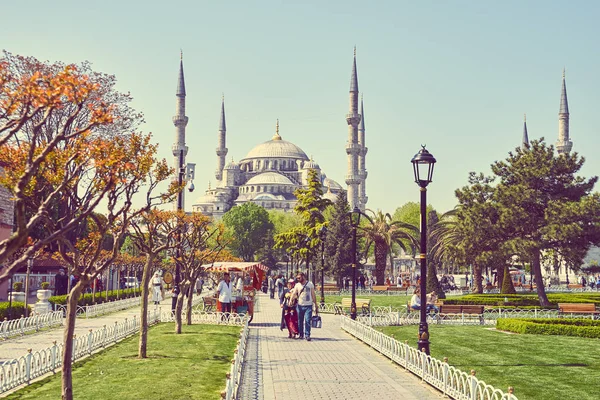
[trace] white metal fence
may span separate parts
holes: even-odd
[[[234,352],[234,358],[229,372],[226,376],[226,387],[224,393],[221,394],[224,395],[226,400],[233,400],[237,398],[241,377],[242,369],[245,358],[246,349],[249,333],[248,318],[244,318],[244,324],[236,350]]]
[[[55,344],[45,349],[33,352],[30,350],[25,356],[3,362],[0,366],[0,394],[19,386],[29,384],[32,380],[42,376],[47,373],[54,372],[62,366],[63,344]],[[139,319],[134,316],[133,319],[126,319],[120,323],[116,322],[113,326],[105,326],[101,329],[92,330],[87,334],[74,337],[73,362],[90,354],[97,350],[111,345],[137,332],[140,326]],[[160,314],[157,308],[149,311],[148,321],[150,325],[160,322]]]
[[[358,321],[342,316],[341,321],[341,328],[370,346],[374,349],[421,378],[425,382],[435,387],[448,397],[459,400],[518,400],[512,393],[512,388],[506,393],[487,384],[483,381],[476,378],[475,371],[468,374],[442,361],[436,359],[378,331]]]
[[[12,320],[7,320],[0,322],[0,338],[3,339],[19,335],[23,335],[28,332],[36,331],[45,328],[62,325],[63,321],[63,313],[60,311],[41,314],[39,314]]]
[[[98,304],[82,306],[77,306],[76,315],[80,317],[90,318],[134,307],[140,304],[141,296],[120,300],[110,301]],[[59,305],[55,305],[55,310],[66,313],[67,305]]]

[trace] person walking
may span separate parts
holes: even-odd
[[[65,295],[67,294],[68,286],[68,281],[69,279],[65,273],[64,269],[62,267],[57,275],[56,273],[55,280],[55,294],[56,296],[61,295]]]
[[[288,330],[288,338],[295,338],[299,334],[298,327],[297,297],[295,296],[294,287],[295,282],[293,279],[289,279],[286,287],[282,288],[282,294],[280,297],[280,306],[282,309],[282,315],[280,329],[283,330],[286,326]]]
[[[150,283],[152,296],[152,300],[156,306],[157,305],[158,305],[162,299],[162,294],[161,290],[162,286],[162,279],[159,272],[157,271],[156,271],[153,276]]]
[[[294,288],[295,295],[298,299],[298,317],[299,335],[300,339],[304,338],[308,341],[311,341],[311,322],[313,310],[313,306],[315,305],[315,289],[313,283],[307,280],[303,272],[298,273],[296,278],[297,282]],[[315,314],[318,315],[318,308],[315,307]]]
[[[232,287],[231,289],[230,275],[228,272],[224,272],[223,278],[219,283],[217,290],[217,294],[220,305],[221,312],[226,313],[231,313]]]
[[[271,299],[274,299],[275,297],[275,281],[271,275],[268,278],[268,283],[269,295]]]
[[[277,298],[280,299],[283,294],[283,292],[286,287],[285,279],[284,279],[283,275],[279,274],[275,283],[277,294]]]

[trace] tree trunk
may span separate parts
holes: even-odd
[[[140,330],[138,350],[138,358],[147,358],[147,350],[148,314],[149,285],[151,274],[151,270],[154,260],[154,255],[148,253],[143,272],[141,286],[141,298],[140,321]]]
[[[542,276],[541,272],[540,251],[536,249],[532,253],[532,262],[531,266],[534,276],[534,280],[537,288],[537,292],[541,307],[547,307],[551,305],[548,299],[546,294]]]
[[[502,268],[499,266],[497,266],[496,269],[496,284],[499,290],[500,288],[501,290],[502,286],[504,277],[504,268]]]
[[[385,285],[385,270],[387,259],[387,246],[383,243],[377,243],[376,241],[374,250],[375,254],[376,279],[377,285]]]
[[[187,293],[188,293],[187,299],[186,310],[186,319],[187,325],[192,325],[192,308],[193,296],[194,296],[193,292],[196,282],[197,279],[193,279],[193,282],[190,283]]]
[[[187,288],[185,284],[180,283],[180,292],[177,298],[175,313],[175,334],[181,334],[182,330],[182,316],[183,302]]]
[[[62,400],[73,400],[72,372],[73,346],[73,341],[76,318],[77,305],[82,289],[88,282],[81,279],[71,290],[67,298],[67,311],[63,339],[62,370]]]
[[[480,294],[484,293],[483,292],[482,277],[482,269],[480,265],[474,263],[473,268],[473,275],[472,279],[474,280],[474,284],[475,288],[474,292]]]

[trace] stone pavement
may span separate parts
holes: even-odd
[[[0,340],[0,364],[4,361],[17,358],[26,355],[29,348],[35,351],[50,347],[55,340],[58,343],[62,343],[64,330],[64,326],[57,326],[50,329],[11,338],[4,340]],[[91,318],[80,317],[76,319],[75,334],[78,335],[87,334],[90,329],[96,330],[114,323],[123,321],[127,318],[139,317],[140,308],[137,306],[132,308]],[[162,301],[160,306],[162,310],[169,310],[171,306],[171,298],[167,298]],[[153,306],[150,301],[149,307]]]
[[[311,330],[312,341],[288,339],[287,330],[281,331],[279,327],[281,315],[278,301],[269,299],[267,295],[260,294],[258,305],[252,323],[240,389],[240,398],[249,400],[298,399],[306,400],[315,399],[398,399],[415,400],[438,399],[442,397],[440,393],[358,340],[341,330],[338,315],[322,314],[323,328]]]

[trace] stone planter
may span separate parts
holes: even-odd
[[[34,306],[34,310],[36,314],[40,314],[47,313],[52,311],[52,305],[48,301],[52,294],[52,290],[45,290],[37,290],[36,297],[38,298],[38,302]]]
[[[10,295],[13,302],[20,302],[24,303],[25,301],[25,293],[23,292],[16,292],[12,291]]]

